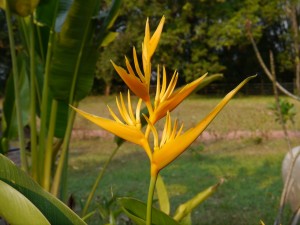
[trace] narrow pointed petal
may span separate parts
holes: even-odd
[[[144,84],[145,80],[144,76],[141,71],[137,57],[137,54],[135,48],[133,48],[133,55],[135,67],[137,73],[139,77]]]
[[[145,27],[145,31],[144,42],[143,41],[144,45],[148,46],[150,41],[150,29],[149,22],[149,18],[147,18]]]
[[[164,94],[164,95],[161,100],[161,102],[162,102],[169,98],[174,90],[177,83],[178,78],[178,74],[179,73],[175,72],[174,73],[171,80],[165,93]]]
[[[155,113],[153,113],[153,115],[150,119],[151,122],[154,123],[165,116],[168,111],[170,112],[178,106],[186,97],[190,95],[195,88],[199,85],[206,76],[208,74],[205,74],[196,80],[175,91],[169,98],[159,104],[159,106],[155,109]]]
[[[164,25],[165,19],[165,17],[163,16],[156,30],[150,40],[149,45],[150,47],[148,51],[149,51],[148,53],[150,58],[151,58],[155,51],[157,47],[158,43],[159,42],[162,31]]]
[[[131,120],[134,121],[135,121],[135,116],[134,116],[132,107],[131,102],[130,93],[128,89],[127,99],[128,111],[128,112]]]
[[[157,79],[156,77],[157,81],[156,88],[155,101],[154,106],[156,109],[158,105],[160,100],[160,88],[161,90],[160,85],[160,69],[158,64],[157,69]]]
[[[129,88],[135,95],[141,98],[145,101],[149,101],[150,99],[149,92],[148,94],[148,89],[147,85],[143,83],[135,76],[131,75],[126,72],[126,70],[119,66],[118,66],[112,62],[113,65],[116,71]]]
[[[158,146],[158,142],[159,144],[158,139],[158,133],[156,129],[153,124],[149,121],[148,117],[144,114],[143,115],[149,126],[152,132],[154,140],[154,148],[155,150]]]
[[[153,158],[152,163],[155,164],[157,169],[160,170],[166,166],[174,160],[187,149],[200,134],[201,134],[217,115],[225,106],[234,95],[251,79],[256,76],[251,76],[246,79],[242,82],[234,89],[226,95],[216,107],[201,121],[193,128],[190,129],[183,134],[179,136],[173,141],[166,143],[160,150],[153,153]]]
[[[123,123],[116,115],[108,105],[107,107],[111,115],[115,121],[119,123]]]
[[[133,126],[126,125],[115,121],[100,117],[90,114],[71,106],[74,110],[82,116],[89,120],[95,124],[123,139],[139,145],[143,145],[145,141],[145,138],[142,132],[137,128]]]

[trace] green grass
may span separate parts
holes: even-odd
[[[264,97],[234,98],[206,130],[214,134],[216,138],[212,140],[197,141],[183,154],[170,165],[161,172],[163,176],[169,192],[173,212],[178,205],[186,201],[202,190],[218,182],[221,178],[226,179],[216,193],[197,208],[193,213],[193,224],[217,224],[221,225],[238,224],[258,224],[261,219],[267,224],[273,224],[278,208],[282,185],[281,176],[281,162],[287,149],[283,138],[270,138],[269,134],[274,130],[280,130],[280,126],[274,122],[274,118],[267,108],[274,98]],[[130,196],[146,201],[149,177],[149,165],[147,156],[142,149],[126,142],[121,148],[112,162],[97,191],[97,200],[105,197],[109,198],[113,194],[119,196]],[[75,196],[78,210],[80,210],[80,202],[85,200],[99,171],[115,146],[112,136],[73,140],[71,144],[69,192]],[[196,124],[200,120],[217,104],[220,99],[192,97],[183,103],[172,115],[179,118],[184,124],[185,130]],[[114,98],[90,97],[83,101],[80,108],[102,116],[108,116],[107,110],[103,108],[107,103],[114,109]],[[228,140],[223,136],[229,132],[237,132],[242,130],[254,132],[250,137]],[[100,129],[78,116],[75,125],[75,129]],[[300,126],[300,122],[297,117],[295,126],[289,125],[289,129],[298,130]],[[99,224],[100,222],[96,216],[88,224]],[[297,140],[292,140],[293,145],[298,145]],[[296,105],[298,113],[300,108]]]

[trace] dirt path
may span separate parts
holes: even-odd
[[[245,131],[239,130],[241,131],[232,131],[226,134],[213,132],[204,131],[199,137],[198,140],[201,141],[210,141],[223,139],[230,140],[245,138],[251,138],[260,137],[266,139],[275,139],[284,138],[284,134],[283,131],[267,131],[269,132],[263,131]],[[85,139],[98,137],[111,138],[113,137],[113,134],[103,130],[78,130],[74,129],[72,133],[72,137],[75,138]],[[288,131],[288,133],[289,137],[294,138],[300,138],[300,131]]]

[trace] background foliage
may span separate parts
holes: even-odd
[[[143,18],[150,17],[153,27],[157,24],[161,15],[165,15],[167,21],[157,54],[160,58],[154,58],[154,65],[158,62],[164,63],[169,71],[179,70],[181,82],[189,81],[207,72],[212,73],[223,73],[228,83],[236,82],[243,76],[256,73],[264,74],[258,63],[246,34],[246,22],[251,21],[253,34],[264,59],[268,62],[270,49],[274,52],[277,67],[278,81],[293,82],[294,56],[292,32],[287,8],[291,5],[297,8],[298,2],[275,0],[270,1],[246,0],[241,0],[187,1],[180,0],[174,1],[166,1],[124,0],[121,13],[116,24],[116,28],[119,33],[118,39],[102,53],[98,63],[97,78],[103,79],[107,84],[118,83],[118,78],[112,71],[109,60],[113,59],[116,63],[122,63],[125,55],[131,57],[131,46],[135,45],[139,52],[142,47],[137,43],[141,43],[142,32],[144,27]],[[260,81],[264,81],[264,76],[260,76]]]
[[[238,0],[188,1],[182,0],[170,1],[123,0],[122,8],[117,22],[113,29],[119,33],[116,41],[102,49],[96,72],[97,81],[93,89],[103,92],[106,84],[108,93],[111,84],[119,84],[120,80],[111,68],[110,58],[118,64],[123,62],[125,54],[131,59],[131,48],[133,44],[141,51],[141,39],[144,28],[144,19],[149,16],[153,27],[157,24],[162,15],[166,16],[167,21],[158,52],[159,58],[154,58],[154,63],[159,62],[164,63],[170,71],[178,70],[182,83],[189,81],[206,72],[212,73],[223,73],[228,83],[235,82],[243,76],[256,73],[263,74],[262,70],[258,64],[250,43],[246,35],[246,21],[250,20],[252,24],[252,31],[264,58],[268,62],[269,49],[274,52],[277,67],[278,81],[292,82],[293,78],[295,53],[293,36],[288,8],[292,5],[296,10],[296,15],[299,20],[299,3],[292,0],[288,1],[276,0],[269,1],[265,0]],[[1,58],[6,55],[7,50],[5,29],[1,29],[0,42]],[[6,72],[5,68],[9,65],[9,60],[4,59],[0,66],[0,75],[2,80]],[[5,28],[5,19],[0,15],[0,26]],[[103,3],[104,10],[110,1]],[[264,81],[264,76],[260,76],[259,80]]]

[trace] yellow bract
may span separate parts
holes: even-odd
[[[115,120],[112,120],[90,114],[83,111],[74,107],[72,107],[74,110],[87,119],[106,130],[126,140],[134,143],[143,146],[145,141],[145,135],[141,132],[140,113],[141,101],[139,101],[136,108],[136,112],[134,116],[131,104],[130,96],[128,92],[128,110],[126,107],[121,93],[120,96],[120,102],[116,100],[119,112],[124,122],[121,121],[112,110],[108,107],[110,113]]]
[[[170,112],[178,106],[186,97],[192,93],[192,92],[201,82],[207,75],[207,74],[204,75],[192,82],[179,89],[174,92],[173,92],[177,82],[178,77],[178,73],[175,71],[169,84],[167,88],[166,79],[166,72],[164,66],[163,69],[163,81],[161,86],[160,81],[160,75],[159,68],[158,66],[157,77],[157,83],[155,99],[154,108],[154,112],[150,114],[150,119],[149,119],[153,124],[157,121],[164,117],[168,111]]]
[[[145,31],[145,36],[144,41],[142,45],[142,57],[143,69],[144,75],[142,72],[139,65],[135,48],[133,48],[133,54],[135,69],[138,76],[136,76],[134,71],[126,56],[125,60],[127,71],[121,67],[112,62],[115,69],[119,75],[126,84],[135,95],[141,98],[149,105],[150,101],[149,91],[151,75],[151,58],[153,55],[158,44],[161,34],[165,19],[163,16],[157,28],[152,37],[150,35],[149,20],[147,19]]]
[[[162,138],[162,143],[158,149],[154,151],[152,157],[151,166],[153,166],[152,173],[157,173],[166,166],[174,160],[188,148],[195,140],[206,128],[229,101],[238,91],[244,84],[254,77],[253,76],[246,79],[242,82],[234,89],[226,95],[216,107],[202,120],[194,127],[185,132],[186,133],[180,134],[182,129],[176,134],[177,121],[175,123],[174,127],[171,133],[171,127],[170,116],[167,116],[166,124],[165,128],[166,132],[164,131]],[[155,140],[155,144],[159,141]],[[155,134],[154,136],[156,139],[157,137]]]

